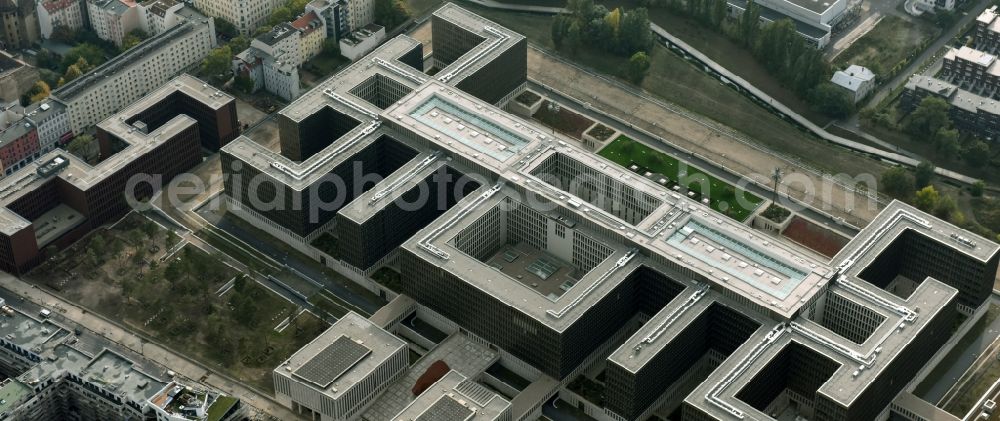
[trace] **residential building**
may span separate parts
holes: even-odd
[[[40,41],[39,19],[37,15],[35,0],[0,0],[0,40],[2,44],[0,48],[7,49],[15,49],[26,48]]]
[[[339,47],[342,56],[354,61],[364,56],[374,50],[385,38],[385,28],[379,25],[373,24],[369,24],[339,39]]]
[[[103,120],[112,114],[153,91],[184,71],[198,64],[216,45],[215,31],[213,21],[190,8],[183,8],[176,13],[179,19],[177,24],[108,61],[82,76],[53,91],[51,96],[66,105],[70,116],[71,127],[74,132],[79,133]]]
[[[1000,23],[998,7],[995,5],[983,11],[978,17],[977,16],[974,43],[975,41],[975,48],[979,50],[994,53],[1000,52]]]
[[[184,421],[207,420],[204,414],[210,411],[214,414],[210,421],[236,421],[245,415],[246,410],[239,400],[201,385],[183,385],[171,379],[172,375],[168,369],[92,331],[72,326],[72,322],[59,316],[41,317],[43,309],[4,290],[0,328],[3,338],[0,342],[0,372],[5,380],[0,383],[0,413],[5,420],[135,420]],[[194,411],[180,408],[184,403],[201,410],[202,416],[196,416]]]
[[[857,103],[869,95],[876,88],[875,74],[865,67],[856,65],[851,65],[845,70],[839,70],[835,72],[831,80],[832,83],[844,89],[848,94],[854,103]]]
[[[273,371],[276,398],[278,402],[310,419],[325,421],[352,419],[409,366],[407,346],[405,342],[354,312],[349,312],[318,337],[300,349]]]
[[[99,37],[120,47],[126,35],[136,29],[140,29],[140,14],[135,0],[87,0],[87,11],[92,29]]]
[[[47,99],[26,108],[23,118],[36,127],[38,134],[40,153],[44,154],[69,141],[73,136],[68,113],[65,105],[55,100]]]
[[[186,6],[183,2],[176,0],[149,0],[139,4],[140,15],[142,18],[140,28],[149,35],[157,35],[177,24],[182,17],[178,17],[178,12]]]
[[[994,97],[1000,87],[1000,65],[996,56],[964,46],[958,49],[952,48],[943,56],[943,65],[941,73],[946,80],[962,88],[987,97]]]
[[[298,60],[299,66],[322,52],[324,42],[326,39],[326,31],[323,22],[315,12],[310,11],[305,13],[301,16],[290,22],[290,24],[298,33]]]
[[[22,95],[28,92],[40,78],[38,70],[32,66],[4,51],[0,50],[0,99],[5,103],[15,102],[20,101]]]
[[[430,350],[390,384],[360,417],[365,420],[503,418],[504,401],[490,394],[510,392],[510,419],[538,419],[541,406],[557,393],[605,419],[647,420],[654,412],[685,420],[784,419],[869,420],[890,418],[895,398],[951,338],[958,315],[983,315],[1000,261],[999,245],[895,200],[831,259],[821,258],[796,243],[765,235],[651,179],[584,149],[576,141],[504,111],[505,102],[526,89],[527,47],[524,37],[450,3],[432,13],[432,64],[425,67],[422,42],[398,35],[289,104],[275,116],[278,130],[249,131],[221,149],[227,210],[345,274],[359,278],[387,265],[406,277],[394,286],[396,298],[367,321],[380,328],[366,339],[338,332],[320,337],[274,370],[278,401],[314,419],[350,419],[383,382],[369,382],[378,350],[390,353],[397,347],[385,332],[407,335],[413,348]],[[593,399],[559,391],[577,378],[603,372],[604,391]],[[517,368],[525,380],[519,389],[476,387],[504,375],[488,369],[498,363]],[[310,242],[324,233],[336,239],[336,254],[311,253]],[[340,402],[334,396],[355,390],[365,398]],[[428,334],[427,325],[448,327]],[[262,146],[277,142],[280,152]]]
[[[85,21],[82,4],[79,0],[39,0],[37,4],[37,13],[41,38],[48,39],[51,37],[53,29],[58,26],[62,26],[74,31],[85,27]]]
[[[949,104],[949,116],[956,127],[960,132],[973,135],[988,140],[995,140],[1000,138],[1000,103],[996,100],[978,95],[962,89],[955,85],[929,76],[919,75],[913,75],[906,85],[901,98],[900,108],[903,112],[908,113],[916,109],[924,97],[933,96],[946,100]]]
[[[253,90],[263,89],[289,101],[299,96],[299,78],[298,69],[303,63],[319,54],[322,50],[326,32],[322,21],[315,12],[309,11],[290,22],[277,25],[269,32],[256,37],[247,49],[235,55],[232,63],[234,74],[251,79],[253,83]]]
[[[119,218],[129,211],[128,198],[149,198],[160,186],[152,183],[129,184],[130,179],[139,173],[167,181],[201,162],[203,149],[216,150],[238,136],[238,126],[234,99],[199,80],[182,74],[100,123],[95,136],[100,147],[99,163],[92,165],[60,150],[50,152],[37,159],[38,165],[25,166],[0,181],[0,269],[19,275],[39,263],[44,248],[51,244],[65,247],[92,229]],[[121,150],[112,145],[125,145]]]
[[[40,148],[37,129],[34,124],[26,120],[22,119],[11,124],[0,132],[0,164],[2,164],[4,171],[4,175],[9,175],[15,171],[23,167],[37,158]]]
[[[280,0],[194,0],[193,4],[195,8],[209,16],[222,19],[234,25],[242,36],[250,36],[256,28],[264,25],[273,11],[281,6],[285,5],[286,1]]]

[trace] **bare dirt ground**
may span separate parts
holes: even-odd
[[[560,91],[579,100],[591,103],[597,109],[627,121],[679,147],[708,158],[731,171],[766,184],[770,183],[769,175],[777,166],[786,174],[787,194],[858,226],[865,226],[879,211],[878,206],[869,206],[866,198],[831,182],[826,182],[820,175],[805,169],[794,163],[707,127],[703,124],[651,102],[576,67],[529,48],[528,53],[528,74],[530,79]],[[409,35],[425,44],[425,55],[431,42],[431,26],[429,21],[411,31]]]
[[[767,175],[776,167],[782,168],[785,174],[796,174],[795,179],[800,180],[789,186],[788,193],[834,215],[860,226],[866,225],[878,212],[877,208],[861,205],[866,203],[862,197],[837,185],[830,185],[827,203],[819,203],[808,196],[822,194],[823,178],[788,161],[709,128],[700,123],[633,94],[579,69],[529,48],[528,59],[528,72],[530,78],[580,100],[591,102],[595,108],[628,121],[684,149],[709,158],[724,167],[737,173],[767,183]],[[811,183],[814,188],[810,189],[802,186]]]

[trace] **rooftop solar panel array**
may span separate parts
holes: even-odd
[[[349,370],[356,364],[371,353],[371,349],[357,342],[346,336],[341,336],[322,350],[295,371],[295,375],[320,387],[325,388]]]
[[[443,396],[424,411],[415,421],[461,421],[466,420],[472,417],[474,413],[471,409],[463,405],[450,396]]]

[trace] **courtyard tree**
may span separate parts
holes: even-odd
[[[229,70],[232,60],[232,49],[227,45],[211,50],[207,56],[203,60],[201,64],[201,69],[203,73],[213,78],[222,76]]]

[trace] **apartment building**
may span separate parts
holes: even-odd
[[[40,41],[39,19],[37,15],[35,0],[0,0],[0,40],[5,48],[26,48]]]
[[[94,125],[158,88],[176,76],[198,64],[216,44],[214,22],[191,8],[183,8],[177,11],[178,23],[158,35],[146,40],[80,77],[53,91],[51,96],[67,106],[72,130],[78,133]]]
[[[233,24],[242,36],[249,36],[259,27],[265,24],[272,12],[287,2],[283,0],[194,0],[193,6],[209,16],[222,19]]]
[[[323,22],[315,12],[309,11],[292,21],[277,25],[270,31],[255,38],[247,49],[235,55],[233,61],[233,73],[253,80],[253,90],[263,89],[289,101],[293,100],[300,95],[298,69],[303,63],[319,54],[326,39],[326,31]]]
[[[45,0],[37,2],[37,13],[41,38],[48,39],[51,37],[53,29],[58,26],[68,27],[71,30],[78,30],[85,26],[85,20],[82,3],[77,0]]]
[[[5,420],[142,420],[185,421],[206,420],[207,413],[211,410],[215,421],[233,421],[243,417],[246,411],[239,400],[199,385],[184,385],[172,380],[168,369],[92,331],[70,327],[69,321],[60,317],[41,317],[41,307],[22,301],[12,304],[17,297],[6,291],[1,299],[0,331],[3,335],[0,345],[0,373],[5,379],[0,384],[0,416]]]
[[[126,35],[136,29],[140,28],[140,13],[135,0],[87,0],[87,11],[92,29],[99,37],[120,47]]]
[[[39,79],[39,73],[37,69],[5,51],[0,50],[0,98],[4,103],[19,102],[22,96],[30,90]]]
[[[1000,20],[998,16],[1000,13],[997,6],[993,6],[983,11],[977,18],[975,33],[975,45],[976,49],[993,53],[1000,52]]]
[[[961,89],[957,86],[939,79],[922,75],[914,75],[905,86],[901,99],[900,108],[903,112],[909,113],[916,109],[924,98],[930,96],[942,98],[950,104],[949,115],[958,130],[984,139],[995,140],[1000,136],[1000,104],[997,100],[989,98]]]

